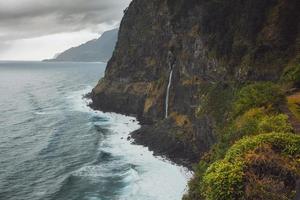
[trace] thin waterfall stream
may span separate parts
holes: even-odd
[[[169,117],[168,116],[169,102],[170,89],[172,81],[173,71],[173,69],[170,70],[169,80],[167,88],[166,96],[165,105],[165,118]]]

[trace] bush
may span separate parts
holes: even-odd
[[[231,147],[223,160],[213,163],[207,170],[204,175],[201,184],[201,190],[206,200],[225,200],[246,199],[245,196],[246,192],[245,190],[247,182],[246,175],[249,169],[249,160],[246,162],[245,158],[248,152],[259,154],[254,150],[265,146],[270,147],[270,149],[285,160],[289,161],[290,165],[289,169],[284,169],[294,176],[292,178],[296,179],[295,171],[299,174],[299,161],[297,161],[300,155],[300,136],[286,133],[270,133],[268,134],[263,134],[256,136],[248,137],[241,140]],[[260,169],[271,169],[268,173],[264,172],[263,176],[266,176],[272,180],[284,175],[278,174],[277,169],[273,170],[276,175],[272,174],[272,168],[277,167],[277,163],[268,166],[260,166]],[[262,192],[259,199],[265,199]],[[268,165],[268,162],[262,162],[262,165]],[[289,184],[296,184],[292,180]],[[281,196],[280,191],[279,192],[277,196]],[[260,176],[258,179],[265,178]],[[266,175],[270,172],[270,176]],[[262,187],[262,191],[267,193],[267,191],[263,191]],[[276,197],[276,194],[272,195]],[[288,187],[293,189],[293,187]]]
[[[288,116],[284,114],[279,114],[271,112],[263,108],[253,108],[246,112],[235,120],[232,123],[228,128],[225,128],[223,134],[220,135],[219,143],[215,145],[212,151],[211,157],[215,160],[223,158],[226,152],[230,147],[233,144],[238,140],[245,136],[257,135],[262,133],[281,132],[291,132],[294,130],[288,120]]]
[[[197,199],[215,200],[250,199],[261,200],[256,198],[262,191],[265,199],[270,199],[270,194],[269,189],[277,191],[282,185],[282,179],[278,179],[265,175],[272,171],[265,170],[277,165],[280,170],[293,174],[291,169],[285,170],[283,163],[288,163],[295,168],[295,163],[289,159],[282,159],[286,155],[293,156],[295,151],[299,156],[299,136],[296,140],[297,146],[293,141],[293,135],[280,133],[290,133],[294,130],[288,120],[288,115],[278,113],[278,107],[285,99],[283,93],[278,85],[270,82],[261,82],[248,85],[237,90],[235,88],[225,91],[229,88],[215,87],[210,87],[205,91],[198,111],[205,111],[205,114],[209,114],[217,121],[218,143],[213,146],[209,152],[202,157],[201,161],[197,166],[194,178],[189,184],[190,190],[189,194],[184,200]],[[257,161],[261,158],[263,165],[270,165],[265,168],[259,168],[262,173],[256,176],[255,171],[247,171],[253,162]],[[255,150],[266,144],[270,146],[270,155],[280,154],[280,160],[275,155],[270,159],[263,160],[269,155],[267,152],[260,153]],[[270,187],[263,187],[264,183],[271,183]],[[266,178],[259,182],[255,182],[261,177]],[[287,193],[292,192],[286,188]],[[254,194],[249,196],[249,191]],[[275,195],[278,200],[282,199]],[[240,139],[246,136],[246,139]],[[251,161],[250,157],[255,159]],[[250,154],[255,156],[247,156]],[[282,193],[282,196],[287,195]]]
[[[287,98],[288,103],[287,104],[290,111],[294,114],[296,118],[300,121],[300,92],[295,94],[294,94],[288,97]]]
[[[295,64],[290,67],[286,68],[281,78],[281,81],[289,83],[294,83],[292,84],[299,85],[300,83],[300,64]]]
[[[295,195],[296,181],[298,178],[300,168],[299,163],[295,158],[288,156],[283,156],[277,153],[277,150],[269,144],[265,144],[257,147],[255,150],[247,152],[244,159],[247,167],[245,174],[245,196],[247,200],[283,200],[294,199]]]
[[[266,116],[262,117],[258,123],[258,128],[257,133],[261,133],[278,132],[293,132],[293,129],[291,125],[288,121],[288,116],[284,114],[277,114],[279,115],[274,115]]]
[[[207,170],[203,178],[203,182],[204,188],[203,193],[206,199],[207,200],[230,200],[241,199],[243,195],[243,181],[244,183],[243,176],[244,178],[243,170],[244,164],[241,162],[231,163],[225,160],[224,160],[213,163]]]
[[[280,150],[281,153],[292,156],[299,155],[300,155],[300,136],[298,135],[287,133],[268,133],[250,137],[247,137],[241,140],[235,144],[230,148],[226,154],[225,159],[229,160],[234,162],[238,157],[243,157],[245,153],[256,148],[258,145],[265,144],[269,144],[274,148]]]
[[[278,132],[291,132],[294,130],[288,121],[288,116],[284,114],[278,114],[268,113],[267,109],[261,108],[253,108],[255,109],[251,109],[244,114],[236,120],[235,119],[234,125],[234,129],[232,134],[231,137],[238,137],[238,139],[242,137],[243,136],[251,135],[263,133]],[[234,138],[230,138],[231,141]]]
[[[195,168],[195,173],[193,179],[191,179],[188,185],[189,189],[189,193],[184,195],[183,200],[188,200],[203,199],[203,195],[201,189],[200,183],[202,182],[203,176],[209,166],[209,163],[203,160],[201,160],[197,166]]]
[[[244,113],[246,111],[252,108],[259,107],[264,107],[273,106],[275,107],[284,101],[284,97],[283,93],[278,85],[275,84],[270,82],[260,82],[262,83],[257,83],[245,86],[238,93],[236,99],[234,103],[234,116],[240,115]]]

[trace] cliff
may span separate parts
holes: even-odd
[[[82,62],[107,62],[111,57],[117,41],[118,31],[118,29],[112,29],[114,30],[107,31],[102,34],[100,38],[89,41],[79,46],[75,47],[73,47],[59,54],[53,59],[45,60],[45,61],[49,62],[53,61]]]
[[[216,0],[133,0],[126,12],[121,24],[117,44],[112,57],[108,63],[105,76],[92,91],[92,108],[138,116],[144,127],[132,134],[137,143],[146,145],[156,153],[166,155],[174,161],[190,167],[206,156],[208,151],[214,155],[211,151],[214,144],[219,144],[222,139],[221,135],[226,127],[249,110],[256,107],[265,107],[269,104],[273,107],[272,114],[277,116],[278,108],[283,101],[272,101],[282,96],[270,95],[268,99],[263,99],[270,94],[264,88],[271,89],[274,83],[283,83],[285,89],[299,86],[299,62],[300,36],[299,27],[300,17],[298,0],[230,0],[226,1]],[[243,99],[239,105],[238,95],[242,88],[254,84],[246,94],[255,91],[267,93],[262,97],[254,93],[259,99]],[[199,192],[194,183],[189,199],[199,199]],[[272,111],[259,111],[266,121]],[[218,155],[218,159],[223,158],[230,145],[226,143],[226,150]],[[247,107],[240,106],[249,100],[256,102]],[[255,85],[256,82],[266,82],[267,84]],[[210,157],[208,164],[217,159]],[[202,181],[201,174],[196,181]],[[279,129],[286,132],[292,129]],[[231,144],[240,137],[231,140]]]

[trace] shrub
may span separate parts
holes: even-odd
[[[292,126],[291,125],[288,121],[288,116],[284,114],[277,114],[279,115],[274,115],[266,116],[262,117],[258,123],[258,128],[257,133],[261,133],[278,132],[292,132],[293,130]]]
[[[288,103],[288,107],[293,114],[294,114],[296,118],[300,121],[300,92],[295,94],[294,94],[288,97],[287,98]]]
[[[291,134],[287,133],[270,133],[266,134],[262,134],[260,135],[247,137],[241,140],[235,144],[230,148],[226,154],[225,159],[228,160],[234,161],[235,159],[239,157],[243,157],[245,153],[254,149],[259,145],[264,144],[269,144],[274,148],[280,150],[280,152],[291,156],[300,155],[300,136],[298,135]]]
[[[300,84],[300,64],[294,64],[296,65],[292,65],[292,66],[285,69],[282,76],[281,77],[281,81],[289,83],[292,83],[298,85]]]
[[[215,145],[212,151],[213,152],[212,156],[214,160],[223,158],[223,157],[228,149],[233,144],[238,140],[245,136],[257,135],[262,133],[279,132],[291,132],[294,130],[288,120],[288,116],[284,114],[279,114],[271,112],[263,108],[253,108],[246,112],[235,120],[232,123],[229,127],[224,129],[223,134],[220,135],[219,143]]]
[[[288,121],[288,116],[284,114],[269,113],[266,109],[262,108],[253,108],[255,109],[251,109],[244,114],[240,117],[235,120],[233,129],[234,128],[232,137],[236,137],[240,138],[243,136],[258,134],[262,133],[279,132],[292,132],[293,128],[292,127]],[[231,140],[234,138],[230,138]]]
[[[283,93],[278,85],[275,84],[270,82],[262,82],[260,83],[256,83],[248,85],[242,88],[238,93],[236,99],[234,103],[234,115],[236,116],[242,114],[246,111],[252,108],[259,107],[264,107],[273,106],[275,107],[284,101],[284,97]]]
[[[291,163],[287,165],[296,168],[293,156],[300,155],[299,149],[300,149],[299,137],[295,138],[292,134],[283,134],[294,131],[288,120],[288,116],[284,114],[279,114],[277,110],[279,106],[285,99],[283,93],[278,85],[270,82],[261,82],[248,85],[238,90],[234,88],[227,90],[217,85],[210,87],[205,91],[199,109],[200,113],[210,114],[217,121],[218,143],[213,146],[210,151],[201,160],[196,170],[194,179],[189,183],[190,193],[184,200],[195,199],[217,200],[254,199],[262,193],[264,194],[264,200],[269,199],[270,195],[269,189],[276,191],[281,187],[285,187],[282,183],[282,179],[275,179],[276,175],[270,177],[266,174],[274,172],[262,169],[268,169],[272,166],[278,166],[278,169],[288,171],[288,173],[293,174],[291,169],[286,170],[280,162]],[[275,159],[274,163],[270,162],[265,162],[264,158],[269,153],[251,152],[265,145],[270,146],[271,155],[279,154],[279,159]],[[256,176],[255,171],[249,172],[249,166],[261,158],[263,165],[271,165],[265,168],[258,168],[262,170],[262,174]],[[271,187],[263,187],[264,183],[272,183]],[[293,159],[283,159],[287,154]],[[257,158],[257,159],[250,160],[249,154],[254,155],[250,158]],[[254,194],[250,199],[249,191]],[[287,193],[281,194],[283,196],[291,191],[286,189]],[[261,176],[260,184],[256,182]],[[271,196],[279,199],[279,195]],[[278,157],[274,156],[270,160]],[[223,116],[223,120],[219,119]],[[244,137],[245,139],[239,140]]]
[[[203,185],[206,187],[203,191],[204,197],[205,195],[206,200],[230,200],[241,199],[243,195],[243,181],[244,183],[243,176],[244,178],[243,170],[244,164],[241,162],[231,163],[225,160],[221,160],[223,161],[218,161],[213,164],[207,169],[206,173],[203,178]]]
[[[201,190],[206,200],[226,200],[245,199],[246,178],[247,170],[249,170],[249,158],[247,161],[245,158],[249,152],[259,154],[255,150],[265,146],[270,147],[271,151],[277,153],[282,160],[286,160],[290,162],[290,169],[284,169],[293,176],[296,170],[299,176],[299,160],[297,160],[300,155],[300,136],[286,133],[269,133],[245,138],[239,141],[228,150],[224,159],[214,163],[208,168],[203,177],[201,184]],[[270,169],[270,172],[264,172],[263,176],[268,176],[266,174],[270,173],[271,175],[266,178],[274,179],[274,175],[271,169],[278,166],[278,165],[271,162],[272,165],[266,166],[269,162],[262,162],[260,169]],[[274,173],[278,176],[283,176],[285,175],[278,174],[275,168]],[[261,194],[260,199],[264,199],[262,192]],[[254,159],[254,163],[258,159]],[[291,185],[295,183],[291,181]],[[265,177],[258,177],[263,178]]]
[[[267,144],[259,146],[254,150],[246,153],[245,158],[245,164],[247,167],[245,174],[245,198],[248,200],[281,200],[294,199],[295,195],[296,179],[298,178],[299,170],[299,164],[297,164],[297,160],[291,157],[278,154],[276,149],[274,149],[270,144]]]
[[[184,196],[183,199],[184,200],[188,200],[203,199],[203,195],[201,190],[201,186],[200,185],[203,179],[203,176],[209,166],[209,163],[203,160],[202,159],[196,167],[195,165],[195,173],[193,179],[191,179],[188,185],[189,187],[189,193]]]

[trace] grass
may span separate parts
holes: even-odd
[[[288,103],[288,107],[298,120],[300,121],[300,92],[297,93],[288,97],[287,98]]]
[[[276,107],[284,101],[284,96],[280,86],[271,82],[258,82],[256,83],[247,85],[240,90],[237,95],[237,97],[234,103],[234,112],[235,116],[241,115],[242,114],[248,110],[252,108],[259,107],[266,107],[271,106]]]

